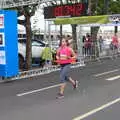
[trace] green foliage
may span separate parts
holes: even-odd
[[[109,5],[109,12],[112,14],[119,14],[120,12],[120,0],[115,0],[117,1],[109,0],[111,1]]]
[[[111,14],[119,14],[120,12],[120,0],[91,0],[91,7],[92,15],[96,15]],[[63,4],[67,3],[68,4],[72,4],[80,2],[85,2],[90,0],[61,0],[62,5]]]
[[[92,15],[96,15],[109,14],[119,14],[120,12],[120,0],[115,0],[117,1],[114,0],[91,0],[92,6],[91,5],[92,9]],[[108,10],[107,7],[107,3],[108,3]],[[108,2],[105,4],[105,1]]]

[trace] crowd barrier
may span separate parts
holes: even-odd
[[[6,82],[7,81],[19,80],[25,78],[31,78],[36,76],[48,74],[52,72],[54,72],[60,70],[60,66],[58,65],[52,65],[52,66],[40,68],[34,69],[32,70],[19,72],[19,74],[13,77],[9,78],[4,78],[1,80]],[[85,64],[81,64],[80,62],[77,62],[73,64],[72,63],[71,68],[76,68],[81,66],[85,66]]]
[[[78,67],[85,66],[85,63],[88,62],[95,60],[101,60],[103,58],[109,58],[113,59],[119,56],[120,52],[120,48],[119,46],[116,48],[111,48],[110,45],[105,45],[101,46],[98,44],[94,44],[90,47],[86,48],[84,46],[80,46],[82,51],[81,51],[79,55],[78,53],[78,59],[76,63],[72,64],[72,66],[70,67],[74,68]],[[15,76],[10,78],[5,78],[1,80],[5,81],[18,80],[20,79],[34,77],[39,75],[43,75],[48,74],[52,72],[60,70],[59,65],[52,65],[48,67],[39,68],[27,71],[25,71],[19,72],[19,74]]]
[[[83,57],[85,62],[87,61],[98,60],[102,59],[103,58],[109,58],[113,59],[119,56],[120,52],[120,48],[119,44],[118,47],[114,47],[109,44],[104,45],[103,43],[103,45],[95,44],[93,42],[92,46],[87,47],[81,46],[82,50],[81,48],[82,51],[80,56],[82,56]]]

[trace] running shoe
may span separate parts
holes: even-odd
[[[74,89],[78,88],[78,82],[79,81],[75,80],[75,84],[73,86]]]
[[[59,92],[56,98],[59,99],[65,98],[64,97],[64,95],[60,93]]]

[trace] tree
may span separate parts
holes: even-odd
[[[73,43],[73,48],[76,52],[78,48],[77,47],[77,34],[76,30],[77,24],[71,24],[72,30]]]
[[[120,12],[120,0],[110,0],[109,7],[109,13],[112,14],[119,14]]]
[[[35,12],[37,4],[33,5],[30,5],[19,7],[17,9],[20,15],[24,15],[25,16],[25,20],[21,21],[18,22],[21,23],[25,26],[26,30],[26,62],[25,66],[26,70],[27,70],[31,69],[31,65],[32,61],[31,56],[32,56],[31,47],[31,37],[32,39],[31,32],[32,34],[31,29],[31,24],[30,20],[31,16],[33,16]]]

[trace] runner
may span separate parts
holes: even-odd
[[[78,81],[77,80],[73,80],[69,75],[71,63],[76,59],[76,55],[72,48],[69,46],[69,44],[68,39],[67,41],[64,37],[60,42],[60,46],[57,51],[56,57],[57,61],[60,65],[61,66],[60,77],[60,82],[62,83],[60,87],[60,92],[58,94],[57,98],[60,99],[58,98],[63,98],[64,96],[64,91],[66,84],[67,81],[71,82],[73,86],[74,89],[77,88],[78,84]]]

